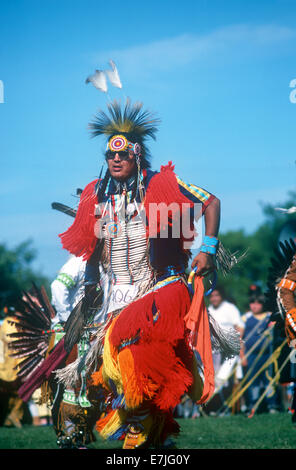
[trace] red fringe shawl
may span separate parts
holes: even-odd
[[[95,186],[98,180],[94,180],[86,186],[82,193],[79,205],[75,219],[72,225],[64,233],[59,234],[63,248],[78,257],[82,256],[84,260],[89,260],[94,250],[97,240],[95,233],[95,225],[97,218],[95,215],[95,207],[98,202],[95,190]],[[172,204],[169,225],[172,225],[173,221],[180,217],[184,208],[181,204],[186,204],[186,208],[192,207],[193,203],[182,194],[179,188],[176,177],[174,173],[174,167],[171,161],[165,166],[161,166],[160,172],[153,176],[148,186],[144,202],[144,206],[148,220],[147,233],[154,238],[161,230],[166,228],[166,226],[160,227],[161,219],[158,210],[157,220],[150,219],[149,208],[150,204],[158,205],[162,203],[168,206]]]
[[[109,340],[113,350],[118,350],[124,342],[139,336],[135,344],[131,343],[120,351],[117,358],[123,379],[125,399],[128,407],[135,408],[149,398],[159,410],[166,411],[178,404],[182,396],[192,384],[193,378],[191,371],[187,368],[193,353],[190,348],[179,345],[185,342],[186,332],[184,317],[190,306],[190,298],[186,287],[183,282],[179,281],[163,287],[156,291],[149,294],[127,306],[115,320]],[[157,320],[153,322],[153,304],[155,304],[158,314]]]
[[[98,180],[94,180],[86,186],[81,196],[76,216],[72,225],[68,228],[66,232],[59,234],[63,248],[78,257],[82,256],[84,260],[89,260],[95,248],[97,240],[95,233],[95,224],[97,220],[95,213],[95,205],[98,203],[95,191],[95,186]]]
[[[127,386],[134,389],[139,401],[139,394],[143,398],[147,391],[152,390],[150,380],[157,385],[157,394],[154,402],[160,409],[165,410],[172,406],[176,406],[180,398],[192,384],[191,364],[192,351],[185,339],[190,332],[190,344],[199,354],[203,363],[204,381],[203,392],[198,404],[205,403],[210,397],[215,389],[211,342],[208,316],[204,301],[204,288],[201,276],[195,278],[195,293],[190,305],[190,298],[186,286],[180,281],[166,286],[139,299],[126,307],[117,318],[110,335],[110,342],[115,349],[119,348],[122,343],[134,338],[138,335],[139,339],[135,344],[131,343],[128,347],[132,353],[133,365],[129,372],[125,370],[125,382]],[[153,304],[155,304],[159,317],[154,324],[153,319]],[[135,378],[131,376],[135,372],[137,387],[133,386]]]
[[[181,204],[186,204],[187,210],[195,204],[181,193],[174,171],[174,166],[170,160],[167,165],[161,167],[160,172],[153,176],[147,189],[144,202],[144,206],[149,223],[147,229],[150,237],[154,237],[162,231],[166,229],[166,224],[162,226],[159,211],[158,212],[156,221],[150,214],[150,204],[155,205],[164,204],[168,206],[172,205],[170,210],[170,214],[169,226],[182,215],[184,208]]]

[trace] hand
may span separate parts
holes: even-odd
[[[203,252],[200,252],[194,259],[191,266],[193,270],[196,266],[197,268],[196,275],[204,276],[216,270],[213,255],[208,254]]]

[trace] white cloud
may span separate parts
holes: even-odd
[[[225,52],[229,53],[234,52],[247,53],[250,51],[257,53],[273,45],[285,43],[294,39],[296,35],[296,30],[288,27],[275,25],[261,25],[257,26],[243,25],[235,25],[216,30],[208,34],[201,35],[193,34],[184,34],[171,38],[164,39],[140,45],[132,46],[125,49],[117,49],[99,53],[94,55],[94,64],[102,66],[111,58],[118,63],[120,69],[125,75],[129,74],[137,76],[151,72],[155,74],[158,72],[171,70],[177,67],[200,61],[205,58],[208,59],[213,56],[219,58],[220,54]]]

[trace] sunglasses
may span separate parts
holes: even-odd
[[[107,160],[113,160],[115,157],[117,153],[121,161],[124,160],[126,161],[129,160],[130,156],[129,151],[122,151],[114,152],[110,150],[108,150],[105,155]]]

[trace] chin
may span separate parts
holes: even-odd
[[[116,179],[119,180],[123,180],[127,178],[127,175],[120,173],[114,172],[110,174],[112,175],[111,176]]]

